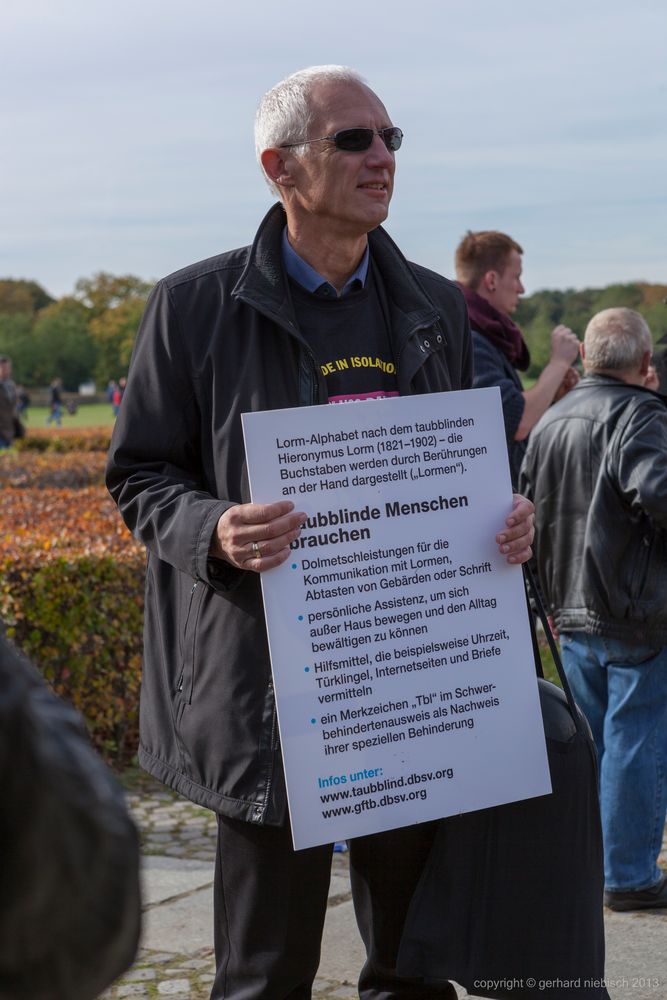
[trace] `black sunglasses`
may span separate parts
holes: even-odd
[[[278,148],[290,148],[319,141],[326,141],[331,142],[340,150],[352,152],[364,151],[370,148],[375,135],[379,135],[389,151],[394,152],[400,148],[403,138],[403,131],[397,127],[389,127],[378,129],[355,127],[341,130],[332,135],[282,145]]]

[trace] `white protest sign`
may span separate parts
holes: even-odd
[[[299,849],[549,793],[551,789],[521,569],[507,564],[494,540],[513,504],[499,391],[494,388],[243,414],[243,423],[252,499],[258,503],[290,498],[308,519],[287,563],[261,576],[294,843]]]

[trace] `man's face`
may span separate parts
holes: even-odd
[[[387,216],[392,193],[395,167],[394,154],[387,149],[381,137],[376,134],[369,149],[359,152],[339,151],[332,142],[316,142],[309,145],[304,155],[286,157],[286,163],[294,183],[288,191],[285,203],[290,226],[310,225],[317,220],[328,232],[341,236],[359,237],[382,223]],[[357,127],[384,128],[392,125],[389,115],[377,96],[362,84],[337,82],[319,84],[314,90],[310,101],[313,112],[313,122],[303,139],[331,135],[345,128]]]
[[[11,378],[12,370],[11,361],[8,360],[0,362],[0,381],[4,381]]]
[[[525,291],[521,281],[522,267],[521,255],[513,248],[508,257],[507,262],[502,272],[493,272],[493,288],[488,290],[487,300],[500,312],[509,315],[513,314],[518,306],[519,298]]]

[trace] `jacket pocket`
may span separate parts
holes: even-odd
[[[641,601],[644,595],[646,594],[653,547],[652,538],[647,534],[643,534],[633,562],[633,569],[630,587],[630,594],[633,601]]]
[[[181,643],[181,669],[176,694],[182,705],[191,703],[194,691],[195,676],[197,629],[205,587],[203,581],[196,580],[192,587],[183,629]],[[178,714],[180,719],[182,708]]]

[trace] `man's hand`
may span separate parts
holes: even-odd
[[[553,330],[551,334],[551,352],[550,361],[564,362],[570,367],[579,356],[579,340],[571,329],[559,323]]]
[[[557,402],[567,394],[579,381],[580,377],[576,369],[570,366],[566,371],[561,383],[554,397],[553,402]]]
[[[210,556],[223,559],[238,568],[259,572],[273,568],[283,563],[290,555],[290,543],[299,537],[302,524],[307,520],[304,512],[294,512],[294,504],[288,500],[267,504],[241,504],[228,508],[219,520],[211,543]]]
[[[559,642],[559,633],[553,617],[553,616],[547,614],[547,620],[549,627],[550,631],[555,642]]]
[[[551,333],[551,352],[549,361],[532,387],[523,391],[524,403],[524,410],[514,436],[517,441],[525,440],[530,432],[554,400],[560,397],[567,380],[572,378],[572,366],[579,355],[579,342],[572,330],[563,325],[558,325]]]
[[[513,510],[506,520],[506,528],[495,536],[501,554],[506,555],[508,564],[521,564],[526,562],[533,556],[531,547],[534,535],[534,506],[532,502],[519,494],[513,494]]]

